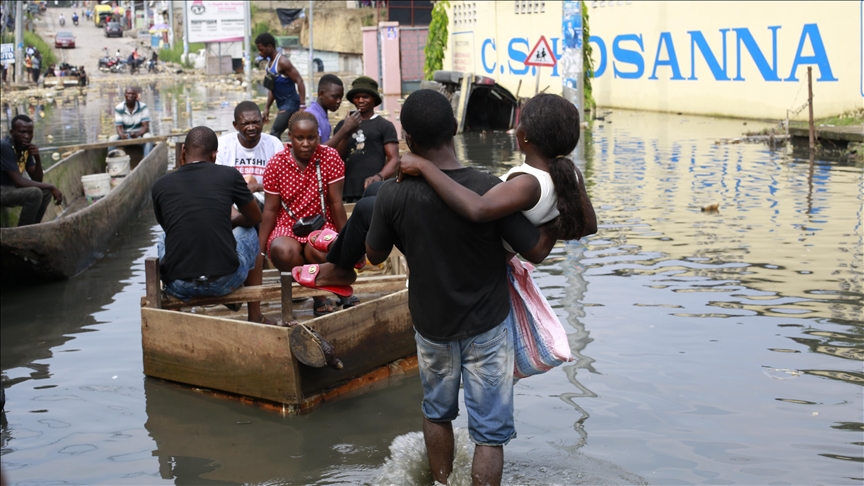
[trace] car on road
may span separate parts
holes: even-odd
[[[76,48],[75,37],[71,32],[65,31],[59,31],[55,36],[55,48]]]
[[[123,37],[123,33],[120,22],[108,22],[105,27],[105,37]]]

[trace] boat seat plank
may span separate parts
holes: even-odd
[[[174,310],[191,307],[211,305],[252,302],[269,302],[282,300],[282,288],[281,284],[242,287],[231,293],[220,297],[197,297],[187,301],[183,301],[172,296],[163,295],[161,301],[161,309]],[[406,279],[405,275],[366,277],[359,279],[353,286],[355,293],[388,293],[404,289]],[[293,298],[311,297],[330,294],[324,291],[303,287],[293,282],[291,292]],[[148,298],[144,297],[142,301],[142,306],[153,307],[147,303]]]

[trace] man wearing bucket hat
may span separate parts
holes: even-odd
[[[347,94],[346,98],[357,107],[361,117],[360,127],[349,137],[345,137],[337,147],[345,162],[345,182],[343,190],[343,201],[354,202],[361,198],[366,187],[373,182],[385,180],[396,173],[399,160],[397,134],[394,125],[374,112],[374,108],[382,103],[382,99],[378,92],[378,83],[370,77],[362,76],[353,81],[351,90]],[[335,133],[339,133],[345,122],[343,121],[336,126]]]

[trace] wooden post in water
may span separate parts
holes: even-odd
[[[815,131],[813,109],[813,101],[812,78],[812,66],[808,66],[807,74],[808,80],[808,96],[809,124],[809,149],[811,153],[815,151]]]

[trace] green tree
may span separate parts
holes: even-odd
[[[588,8],[585,1],[581,1],[582,12],[583,34],[583,88],[584,110],[593,110],[596,106],[596,102],[593,96],[592,87],[592,82],[594,75],[594,66],[592,56],[592,48],[589,42],[590,36]]]
[[[443,65],[444,52],[446,48],[448,40],[448,18],[446,10],[449,5],[448,0],[441,0],[436,3],[432,11],[432,17],[429,28],[427,43],[424,49],[425,58],[424,69],[424,77],[428,80],[432,80],[435,71],[442,69]]]

